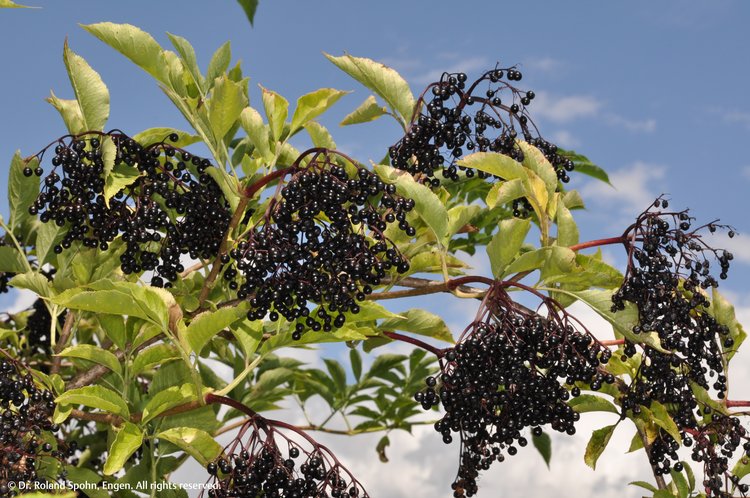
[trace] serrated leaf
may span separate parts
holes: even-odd
[[[266,116],[270,130],[272,140],[276,141],[280,140],[288,114],[288,109],[289,105],[287,100],[277,93],[267,89],[261,86],[262,94],[262,99]]]
[[[18,273],[22,273],[26,271],[25,257],[14,247],[10,246],[0,246],[0,272]]]
[[[174,386],[156,393],[148,402],[143,410],[142,423],[146,423],[168,410],[175,407],[196,399],[196,393],[195,386],[191,384],[184,384],[181,386]]]
[[[378,104],[374,96],[371,95],[364,100],[356,109],[349,114],[340,122],[340,126],[344,126],[374,121],[388,112],[386,108]]]
[[[551,452],[551,438],[547,433],[543,432],[540,436],[532,436],[532,443],[544,460],[548,468],[550,468]]]
[[[205,91],[205,82],[198,66],[195,51],[193,47],[188,40],[180,36],[169,33],[167,35],[180,56],[181,59],[185,67],[188,71],[195,85],[201,92]]]
[[[147,146],[158,143],[166,143],[175,147],[183,148],[200,141],[200,137],[181,130],[167,127],[156,127],[149,128],[133,136],[134,140],[142,145]],[[178,139],[176,143],[169,140],[169,135],[174,133],[178,134]]]
[[[466,156],[457,162],[458,165],[478,170],[498,177],[504,180],[510,180],[519,179],[523,180],[527,179],[525,167],[519,162],[503,154],[491,152],[477,152]]]
[[[531,224],[529,219],[512,218],[500,221],[500,227],[498,231],[487,246],[487,253],[491,262],[492,274],[496,277],[501,276],[505,271],[507,267],[516,257],[521,247],[530,228]]]
[[[712,289],[711,312],[714,317],[719,324],[725,326],[729,329],[729,333],[728,337],[732,339],[733,343],[730,347],[725,347],[722,339],[721,345],[726,354],[727,362],[732,358],[746,338],[747,334],[742,325],[736,318],[734,306],[715,289]]]
[[[478,215],[482,208],[476,205],[459,205],[451,208],[448,212],[448,227],[446,237],[443,241],[443,245],[446,246],[449,244],[451,238],[457,233],[474,218]]]
[[[159,81],[165,84],[169,84],[168,73],[168,66],[166,58],[161,47],[152,36],[139,28],[128,24],[117,24],[109,22],[105,22],[81,26],[85,30],[113,48],[129,59]]]
[[[207,103],[209,121],[213,135],[217,143],[220,143],[228,132],[232,129],[243,110],[247,104],[247,99],[244,94],[242,86],[225,76],[220,76],[216,81],[209,99]]]
[[[135,168],[122,163],[116,165],[106,177],[106,181],[103,196],[107,205],[109,205],[109,202],[116,194],[127,186],[132,185],[141,176],[141,172],[136,168]]]
[[[109,116],[110,106],[110,98],[108,90],[98,73],[92,69],[88,63],[80,56],[76,54],[70,49],[66,40],[64,44],[64,50],[63,57],[70,81],[80,108],[84,126],[87,130],[102,130]]]
[[[511,202],[516,199],[526,196],[525,187],[523,181],[519,178],[516,179],[495,183],[491,188],[486,197],[486,204],[491,208]]]
[[[72,99],[60,99],[51,90],[50,96],[45,100],[53,106],[58,112],[63,120],[67,129],[70,134],[79,134],[85,132],[86,128],[81,110],[77,101]]]
[[[270,164],[274,157],[270,147],[270,130],[268,126],[264,124],[262,117],[253,107],[246,107],[242,112],[240,116],[240,122],[242,127],[247,134],[248,138],[258,153],[260,157]]]
[[[678,494],[679,498],[687,498],[689,495],[688,483],[685,477],[682,473],[677,471],[673,469],[670,469],[670,474],[673,482],[677,489]]]
[[[585,463],[593,469],[596,469],[596,463],[609,442],[617,424],[613,424],[594,431],[587,445],[584,458]]]
[[[135,357],[132,364],[131,375],[136,376],[158,365],[163,365],[168,362],[179,358],[179,354],[174,346],[167,344],[158,344],[141,351]]]
[[[574,171],[590,176],[611,185],[608,175],[603,169],[592,162],[586,157],[573,151],[569,151],[561,149],[558,149],[558,153],[567,158],[573,161],[574,167]]]
[[[541,151],[536,147],[524,141],[517,141],[517,144],[524,153],[523,166],[534,172],[543,182],[546,187],[547,193],[547,197],[551,198],[557,188],[558,182],[557,176],[554,168]],[[541,207],[546,207],[546,203],[545,205]]]
[[[204,466],[217,457],[222,452],[222,447],[206,432],[200,429],[185,427],[175,427],[159,433],[154,437],[171,442],[197,460],[200,464]]]
[[[192,351],[199,355],[205,346],[214,336],[240,319],[245,317],[247,313],[247,304],[243,303],[235,307],[227,307],[212,311],[203,312],[195,317],[185,331],[185,335],[188,343]]]
[[[338,90],[331,88],[322,88],[302,96],[297,100],[297,104],[292,118],[289,136],[292,136],[309,122],[315,119],[326,111],[342,97],[350,92]]]
[[[342,70],[378,95],[400,116],[400,121],[404,127],[409,122],[415,109],[415,100],[407,82],[393,69],[370,59],[345,55],[337,57],[324,53],[329,60]]]
[[[30,290],[43,297],[50,297],[53,293],[47,278],[39,273],[33,272],[26,272],[28,273],[18,274],[9,281],[9,285],[18,289],[25,289]]]
[[[559,198],[558,201],[556,213],[557,233],[557,244],[561,246],[568,247],[577,244],[579,241],[579,231],[576,223],[568,208],[566,207],[562,198]]]
[[[126,402],[119,394],[105,387],[98,385],[93,385],[67,391],[61,395],[56,399],[56,403],[60,405],[82,405],[87,407],[99,409],[126,418],[129,416],[129,410]]]
[[[666,407],[657,401],[652,401],[648,409],[649,409],[653,416],[652,421],[667,432],[674,440],[681,444],[681,439],[680,430],[670,415]]]
[[[8,189],[8,197],[10,209],[9,226],[14,232],[32,217],[28,212],[28,208],[33,204],[39,193],[40,180],[35,174],[30,177],[26,177],[23,173],[24,168],[29,167],[35,169],[39,164],[38,160],[34,158],[27,164],[21,156],[20,151],[16,151],[12,159],[9,170]]]
[[[572,398],[568,403],[569,406],[579,413],[583,413],[595,411],[619,413],[616,407],[608,400],[602,397],[591,394],[581,394],[580,396]]]
[[[142,445],[144,434],[137,426],[129,422],[125,422],[124,426],[118,431],[110,446],[109,446],[107,459],[102,472],[106,475],[112,475],[122,469],[129,458]]]
[[[98,314],[96,317],[102,329],[108,338],[121,350],[125,350],[127,339],[127,333],[123,317],[114,315],[104,314]]]
[[[209,87],[213,86],[215,79],[224,74],[227,70],[231,61],[231,45],[229,41],[227,41],[217,49],[215,53],[213,54],[208,66],[206,76],[206,82]]]
[[[378,327],[381,330],[400,330],[430,337],[450,343],[454,342],[451,331],[442,318],[424,309],[411,309],[401,313],[401,317],[391,318],[382,322]]]
[[[120,362],[113,353],[98,346],[87,344],[79,344],[66,348],[56,356],[84,359],[104,366],[121,376],[122,368]]]
[[[305,124],[304,127],[308,133],[314,146],[320,148],[324,148],[332,150],[337,149],[336,144],[330,132],[322,125],[314,121]]]

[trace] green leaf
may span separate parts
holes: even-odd
[[[382,64],[367,58],[354,57],[349,54],[337,57],[329,54],[324,54],[332,63],[381,97],[400,117],[401,124],[405,126],[410,121],[415,109],[415,101],[408,83],[394,70]]]
[[[248,138],[258,153],[258,155],[270,165],[274,158],[274,154],[271,150],[270,143],[270,128],[264,124],[262,117],[253,107],[246,107],[242,112],[240,116],[240,124],[247,134]]]
[[[481,206],[475,205],[458,205],[451,208],[448,212],[449,219],[448,223],[447,235],[442,244],[446,247],[449,243],[451,238],[463,228],[467,224],[479,214],[482,210]]]
[[[579,231],[576,223],[568,208],[566,207],[562,198],[559,198],[558,201],[556,213],[557,233],[557,245],[568,247],[577,244],[579,241]]]
[[[10,246],[0,246],[0,272],[21,273],[26,271],[25,257],[14,247]]]
[[[205,89],[205,82],[198,66],[195,50],[188,40],[180,36],[169,33],[167,35],[180,56],[180,57],[199,91],[203,92]]]
[[[231,45],[229,41],[220,46],[213,55],[210,61],[207,69],[206,80],[208,86],[213,86],[215,79],[224,74],[227,70],[231,61]]]
[[[387,435],[381,437],[376,446],[376,451],[378,454],[379,460],[383,463],[388,463],[389,460],[386,453],[386,449],[390,444],[390,440]]]
[[[746,338],[747,334],[741,324],[736,318],[734,306],[715,289],[712,289],[711,312],[719,324],[725,326],[729,329],[729,335],[728,337],[732,339],[733,343],[731,347],[724,347],[724,340],[721,341],[721,345],[726,354],[727,361],[731,360],[734,355]]]
[[[332,359],[326,358],[324,362],[330,376],[333,381],[336,388],[340,394],[346,390],[346,373],[342,365],[337,361]]]
[[[606,172],[600,167],[591,162],[587,157],[572,151],[562,150],[564,149],[558,149],[558,153],[574,162],[574,171],[590,176],[611,185],[609,178]]]
[[[254,23],[254,18],[256,13],[259,2],[259,0],[236,0],[240,5],[245,13],[246,16],[252,27]]]
[[[71,51],[66,40],[64,44],[64,52],[63,57],[70,81],[80,108],[84,126],[88,130],[102,130],[108,119],[110,110],[110,98],[108,89],[97,72],[93,70],[83,58]]]
[[[221,76],[217,79],[211,96],[207,103],[210,126],[216,141],[216,143],[220,143],[228,132],[232,129],[244,108],[247,104],[247,99],[244,94],[242,86],[238,83],[231,80],[225,76]]]
[[[548,468],[550,468],[551,452],[551,438],[547,433],[543,432],[540,436],[532,436],[532,443],[544,460]]]
[[[59,493],[40,493],[42,492],[25,493],[21,495],[16,495],[20,498],[75,498],[79,495],[74,491],[69,492]],[[0,9],[5,6],[0,5]],[[4,1],[9,1],[7,0],[1,0]]]
[[[572,398],[568,403],[569,406],[579,413],[583,413],[595,411],[617,413],[619,413],[616,407],[608,400],[602,397],[591,394],[581,394],[580,396]]]
[[[227,307],[212,311],[203,312],[195,317],[185,331],[187,342],[193,351],[198,355],[205,346],[214,336],[240,319],[244,318],[247,313],[247,303],[243,303],[235,307]]]
[[[40,164],[36,158],[27,163],[21,158],[20,151],[16,151],[11,161],[8,182],[8,197],[10,208],[10,216],[8,225],[14,232],[24,224],[27,220],[31,219],[28,209],[35,201],[39,193],[40,180],[35,174],[30,177],[25,177],[23,173],[24,168],[29,167],[35,169]]]
[[[352,348],[350,351],[350,361],[353,375],[355,380],[359,381],[362,373],[362,360],[360,355],[356,348]]]
[[[280,95],[261,86],[263,103],[265,112],[271,133],[271,138],[275,141],[281,140],[283,130],[288,114],[288,101]]]
[[[159,433],[154,437],[168,441],[174,444],[198,461],[203,467],[216,458],[222,452],[222,447],[206,432],[199,429],[186,427],[175,427]]]
[[[106,335],[119,349],[124,351],[127,343],[127,333],[123,317],[114,315],[104,314],[97,314],[97,319],[102,329]]]
[[[313,120],[325,112],[343,96],[351,92],[338,90],[331,88],[322,88],[302,96],[297,100],[297,104],[292,118],[289,136],[292,136],[309,122]]]
[[[146,423],[153,419],[162,413],[170,409],[196,399],[196,393],[195,386],[191,384],[184,384],[180,386],[174,386],[157,393],[149,400],[143,410],[143,414],[142,423]]]
[[[688,483],[685,477],[681,472],[677,472],[675,469],[670,469],[670,474],[673,482],[677,488],[679,498],[687,498],[690,492],[688,487]]]
[[[105,387],[97,385],[93,385],[67,391],[61,395],[56,399],[56,403],[60,405],[81,405],[102,410],[126,418],[129,416],[129,410],[127,404],[121,395]]]
[[[200,141],[200,137],[181,130],[167,127],[157,127],[147,129],[133,136],[135,141],[146,146],[157,143],[164,142],[179,148],[183,148]],[[178,136],[178,142],[171,142],[168,137],[175,132]]]
[[[28,273],[18,274],[9,281],[9,285],[16,288],[30,290],[43,297],[50,297],[53,293],[50,287],[48,279],[39,273],[33,272],[26,272]]]
[[[16,3],[11,0],[0,0],[0,8],[37,8],[39,7],[34,7],[23,5]],[[43,494],[37,493],[35,493],[41,495]],[[25,495],[23,496],[27,496],[29,495]],[[43,495],[46,496],[48,495]]]
[[[371,95],[364,100],[356,109],[349,114],[340,122],[340,126],[344,126],[363,123],[373,121],[377,119],[388,112],[386,108],[378,104],[374,96]]]
[[[637,486],[652,492],[654,493],[658,492],[658,488],[647,482],[643,481],[634,481],[629,483],[629,485],[632,485]]]
[[[169,84],[167,60],[161,47],[151,35],[134,26],[127,24],[118,24],[106,22],[81,26],[85,30],[122,54],[159,81],[165,84]]]
[[[424,309],[411,309],[401,313],[401,317],[390,318],[382,322],[377,328],[388,331],[399,330],[430,337],[450,343],[454,342],[451,331],[442,318]]]
[[[308,133],[314,146],[321,148],[326,148],[332,150],[337,149],[336,144],[330,132],[322,125],[314,121],[312,121],[305,124],[304,128]]]
[[[617,424],[613,424],[594,431],[587,445],[584,458],[585,463],[593,469],[595,469],[597,461],[609,442]]]
[[[79,103],[75,100],[69,99],[60,99],[51,90],[50,95],[46,100],[49,103],[56,109],[62,118],[70,134],[78,134],[86,131],[84,120]]]
[[[750,473],[750,457],[744,454],[736,463],[731,473],[741,479]]]
[[[511,218],[500,222],[500,227],[498,231],[487,246],[487,252],[491,263],[492,273],[495,277],[499,277],[503,274],[507,267],[516,257],[530,229],[531,223],[529,219]]]
[[[543,181],[547,191],[547,197],[551,199],[557,187],[558,183],[556,172],[551,164],[539,149],[531,145],[524,141],[517,141],[517,144],[524,153],[523,166],[530,169]]]
[[[527,177],[526,171],[522,164],[507,156],[499,153],[489,152],[477,152],[466,156],[457,162],[458,165],[478,170],[498,177],[504,180],[511,180],[518,179],[525,180]]]
[[[120,191],[127,186],[132,184],[141,176],[141,172],[136,168],[129,166],[125,163],[121,163],[116,165],[110,173],[106,177],[106,182],[103,194],[105,202],[108,206],[110,200]]]
[[[444,240],[448,229],[448,212],[438,196],[427,187],[415,181],[412,175],[384,165],[374,165],[377,174],[387,183],[395,183],[399,194],[415,201],[415,210],[432,231],[438,242]]]
[[[109,447],[107,459],[103,469],[104,475],[112,475],[122,469],[129,458],[142,445],[144,434],[137,426],[129,422],[125,422],[124,426],[118,431],[112,443]]]
[[[140,351],[133,361],[131,372],[132,377],[138,375],[158,365],[162,365],[168,362],[179,358],[179,354],[174,345],[164,344],[158,344],[141,351]]]
[[[89,344],[79,344],[66,348],[56,356],[78,358],[93,362],[104,366],[121,376],[122,374],[122,368],[120,362],[113,353],[100,347]]]
[[[491,188],[486,197],[486,203],[488,207],[493,208],[497,206],[506,204],[516,199],[526,196],[526,192],[524,182],[519,178],[516,179],[495,183]]]
[[[650,406],[648,409],[653,414],[652,420],[654,423],[663,429],[679,443],[681,443],[681,439],[680,430],[668,412],[666,407],[657,401],[652,401]]]

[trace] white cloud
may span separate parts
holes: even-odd
[[[532,112],[536,115],[556,123],[567,123],[585,117],[594,117],[598,114],[603,104],[595,97],[587,95],[576,95],[560,97],[554,97],[543,91],[539,91],[532,106]]]
[[[736,234],[731,238],[724,232],[717,231],[713,236],[705,236],[704,239],[706,243],[713,247],[727,249],[734,255],[734,261],[746,264],[750,264],[750,236],[743,234]]]
[[[539,72],[554,72],[559,70],[565,66],[563,61],[549,57],[541,57],[539,58],[534,58],[527,60],[523,63],[523,67]]]
[[[598,204],[608,206],[610,210],[615,210],[623,214],[634,215],[647,208],[659,194],[654,188],[665,175],[666,170],[664,166],[651,164],[639,161],[631,165],[614,171],[609,174],[610,180],[614,188],[602,182],[596,181],[590,181],[580,189],[583,198],[590,199]]]
[[[38,298],[37,294],[33,293],[34,292],[27,290],[24,289],[20,290],[15,290],[15,300],[9,306],[6,312],[11,314],[19,312],[30,308],[33,304]]]
[[[450,58],[454,60],[441,62],[441,69],[432,69],[426,72],[411,78],[415,83],[422,84],[428,84],[439,80],[444,71],[450,73],[459,72],[463,72],[471,75],[479,71],[485,71],[492,65],[487,58],[480,56],[463,58]]]
[[[730,110],[722,113],[723,120],[728,123],[738,123],[743,124],[750,129],[750,112],[737,110]]]
[[[656,122],[654,119],[636,120],[631,120],[613,113],[606,113],[604,117],[605,122],[613,126],[621,127],[631,132],[640,132],[651,133],[655,131],[656,127]]]
[[[570,149],[571,148],[580,147],[581,142],[567,130],[561,130],[551,134],[550,138],[552,142],[562,147]]]

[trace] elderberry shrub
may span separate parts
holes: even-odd
[[[54,156],[51,160],[52,169],[42,182],[42,191],[29,209],[30,214],[37,215],[43,223],[52,222],[65,230],[63,240],[53,249],[58,254],[78,240],[85,246],[105,250],[119,235],[127,247],[120,257],[123,274],[138,274],[145,271],[155,272],[150,284],[157,286],[169,286],[184,269],[179,257],[186,254],[193,258],[211,259],[216,256],[230,219],[229,206],[218,185],[207,172],[211,162],[163,142],[144,145],[117,130],[105,134],[93,132],[63,137],[37,155],[41,164],[45,151],[54,146]],[[41,167],[33,172],[27,167],[23,174],[43,174]],[[124,179],[128,184],[118,190],[116,182]],[[175,143],[180,137],[171,133],[168,140]]]
[[[401,274],[409,271],[409,263],[384,233],[390,224],[394,224],[408,236],[415,236],[416,230],[405,218],[414,207],[414,201],[397,195],[395,185],[385,183],[374,173],[351,163],[348,170],[334,161],[334,153],[317,151],[305,166],[292,166],[291,177],[280,191],[280,198],[272,200],[267,212],[244,240],[239,241],[223,260],[227,264],[223,276],[231,289],[237,289],[238,297],[249,301],[252,308],[247,315],[250,320],[263,319],[268,312],[270,320],[275,321],[281,316],[291,322],[296,322],[293,336],[296,340],[307,329],[328,331],[344,325],[347,312],[355,314],[361,310],[358,302],[363,301],[392,269]],[[320,306],[312,312],[307,306],[310,302]],[[302,164],[302,155],[295,164]]]
[[[428,86],[418,101],[417,108],[404,137],[389,149],[389,155],[393,166],[415,175],[424,175],[423,181],[437,187],[441,181],[435,172],[440,170],[440,177],[455,181],[459,179],[459,171],[463,171],[466,177],[474,177],[475,171],[456,164],[465,152],[496,152],[510,157],[518,161],[523,161],[524,155],[517,143],[517,139],[522,139],[539,149],[555,168],[559,181],[569,182],[568,172],[573,170],[573,162],[559,153],[557,146],[541,138],[527,110],[535,96],[534,91],[522,91],[512,84],[522,79],[522,74],[515,67],[500,69],[496,68],[486,72],[472,83],[467,82],[467,75],[463,73],[443,73],[440,80]],[[487,179],[489,174],[479,171],[476,176]],[[424,106],[428,91],[432,94],[431,100]]]
[[[237,438],[226,447],[222,456],[207,465],[207,470],[210,476],[206,493],[209,498],[248,497],[309,498],[365,498],[369,496],[361,484],[347,469],[343,467],[329,449],[297,431],[305,439],[304,443],[297,442],[274,425],[279,423],[256,415],[242,427]],[[282,424],[289,430],[297,430]]]
[[[441,373],[438,379],[431,377],[426,380],[427,390],[414,396],[426,410],[441,403],[446,413],[434,426],[446,444],[453,442],[453,433],[460,434],[461,454],[457,476],[452,486],[456,497],[471,496],[477,492],[477,478],[481,470],[487,470],[494,461],[504,461],[506,454],[511,456],[528,443],[524,429],[529,427],[534,436],[541,435],[543,426],[549,425],[553,430],[573,435],[579,415],[568,403],[571,393],[563,384],[585,383],[595,390],[605,383],[614,383],[615,377],[601,370],[600,366],[609,360],[610,352],[605,348],[556,302],[549,298],[542,298],[548,316],[527,309],[512,301],[502,286],[496,283],[489,291],[475,321],[467,327],[455,348],[447,350],[441,360]],[[571,387],[573,397],[580,394],[579,387]]]
[[[55,410],[54,395],[49,391],[37,387],[30,373],[22,366],[11,360],[1,359],[0,364],[0,449],[0,497],[16,496],[20,489],[33,489],[35,483],[51,482],[63,476],[59,473],[60,465],[75,454],[77,448],[73,445],[68,445],[54,436],[60,428],[50,420]],[[53,460],[57,462],[58,475],[50,475]]]

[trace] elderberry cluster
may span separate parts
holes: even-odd
[[[447,413],[434,425],[446,444],[453,442],[453,433],[459,433],[461,442],[461,454],[457,476],[453,484],[454,497],[471,496],[477,492],[477,478],[481,470],[487,470],[494,461],[504,461],[505,453],[511,456],[528,443],[523,430],[529,426],[533,435],[541,436],[543,426],[550,426],[553,430],[573,435],[579,415],[567,402],[571,395],[578,396],[581,390],[575,386],[569,391],[563,384],[585,383],[595,390],[605,383],[614,383],[614,375],[600,372],[600,366],[609,360],[610,352],[602,346],[585,330],[579,330],[574,320],[555,302],[546,297],[544,304],[548,312],[547,316],[528,310],[513,302],[502,287],[495,285],[490,291],[477,320],[466,329],[456,347],[448,350],[441,360],[441,378],[430,377],[426,380],[427,390],[417,394],[416,399],[426,410],[441,403]]]
[[[268,421],[256,415],[243,426],[237,439],[226,447],[224,454],[215,461],[208,464],[207,470],[211,477],[209,481],[210,489],[207,493],[208,498],[246,497],[303,498],[365,498],[369,496],[362,486],[326,447],[306,438],[307,442],[312,445],[311,449],[293,440]]]
[[[691,456],[694,461],[703,463],[704,473],[704,487],[708,495],[724,498],[732,497],[731,487],[735,488],[745,497],[750,489],[748,484],[740,483],[740,478],[730,472],[730,465],[737,449],[742,445],[742,452],[744,457],[750,457],[750,439],[747,431],[737,418],[714,414],[709,422],[701,426],[694,433],[694,444]]]
[[[105,250],[120,235],[127,249],[120,257],[122,272],[127,274],[153,271],[152,286],[169,286],[183,269],[179,256],[186,254],[193,258],[215,258],[230,220],[229,206],[218,185],[207,172],[211,162],[163,142],[144,145],[120,132],[113,131],[105,134],[92,132],[63,138],[54,143],[54,156],[51,160],[52,170],[44,179],[41,193],[29,209],[30,214],[38,215],[42,222],[52,222],[65,229],[65,235],[53,251],[60,253],[77,241],[88,247]],[[34,171],[28,166],[24,171],[27,176],[44,174],[41,166]],[[175,143],[180,137],[171,133],[168,140]],[[36,156],[42,161],[46,149]]]
[[[41,463],[42,458],[51,458],[62,462],[74,454],[75,448],[58,441],[56,446],[50,442],[55,440],[54,435],[60,428],[50,420],[55,408],[54,397],[51,392],[37,387],[31,375],[18,365],[8,360],[0,360],[0,497],[15,496],[22,485],[26,485],[26,489],[33,489],[34,484],[57,479],[59,475],[44,475]]]
[[[270,320],[275,321],[281,316],[295,324],[294,337],[299,338],[306,329],[329,331],[345,324],[345,313],[359,313],[359,304],[392,269],[402,274],[409,270],[409,263],[384,233],[391,223],[410,237],[417,233],[407,220],[407,213],[414,208],[414,201],[397,195],[395,185],[385,183],[375,174],[361,167],[352,166],[350,170],[335,163],[328,151],[315,154],[306,166],[293,168],[291,177],[280,191],[280,199],[274,199],[262,220],[222,259],[226,265],[223,275],[230,288],[237,289],[238,297],[249,301],[252,308],[248,314],[249,320],[262,319],[268,312]],[[308,307],[308,301],[320,305],[312,313]]]
[[[526,109],[535,97],[534,91],[523,91],[513,86],[513,82],[520,81],[522,76],[521,72],[512,67],[487,71],[474,82],[469,84],[465,73],[444,73],[439,81],[428,86],[418,104],[424,103],[427,92],[431,91],[431,99],[412,119],[406,135],[390,148],[389,153],[393,166],[411,173],[424,175],[424,181],[436,186],[441,183],[435,172],[441,170],[440,177],[457,181],[461,170],[469,179],[475,175],[474,170],[455,164],[467,152],[496,152],[523,162],[524,154],[516,141],[521,139],[538,148],[552,164],[562,182],[569,181],[568,172],[573,170],[573,162],[559,153],[557,146],[541,138]],[[480,170],[476,175],[481,178],[489,177]]]

